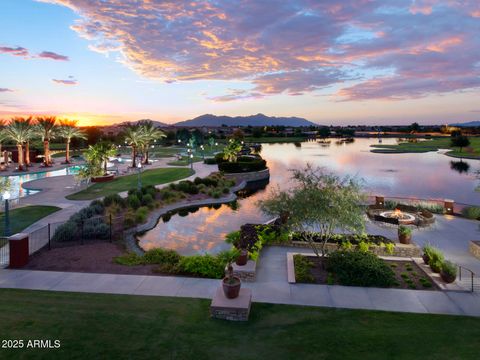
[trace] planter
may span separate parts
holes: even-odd
[[[412,236],[409,234],[404,234],[400,233],[398,234],[399,242],[402,244],[411,244],[411,240]]]
[[[429,265],[430,259],[430,258],[427,254],[423,254],[422,257],[423,260],[426,265]]]
[[[434,273],[440,273],[441,271],[441,263],[437,262],[434,262],[430,264],[430,267]]]
[[[240,255],[237,257],[236,262],[237,265],[242,266],[246,265],[248,260],[248,252],[246,249],[242,249],[241,251],[240,249]]]
[[[445,283],[453,283],[455,281],[456,277],[456,275],[449,274],[442,271],[441,270],[440,275],[442,279]]]
[[[95,177],[92,177],[91,180],[94,183],[98,183],[112,181],[114,178],[114,174],[107,174],[107,175]]]
[[[226,297],[230,299],[233,299],[238,297],[240,290],[241,286],[241,282],[239,278],[235,276],[233,276],[233,280],[228,276],[223,279],[222,284],[223,282],[223,291]]]

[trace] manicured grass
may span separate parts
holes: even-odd
[[[480,337],[480,319],[464,317],[364,311],[264,304],[253,303],[249,323],[239,323],[209,319],[210,300],[78,293],[53,292],[0,289],[0,339],[40,339],[61,340],[60,349],[1,349],[2,359],[31,357],[54,359],[78,358],[141,359],[397,359],[477,359]]]
[[[381,144],[372,145],[373,148],[372,152],[383,153],[422,153],[432,151],[436,151],[440,149],[451,149],[448,153],[448,155],[459,157],[480,158],[480,137],[468,137],[471,143],[469,147],[463,148],[461,153],[457,147],[451,147],[451,141],[450,137],[444,137],[442,138],[435,138],[431,140],[412,142],[404,142],[394,145],[379,145]]]
[[[20,232],[27,227],[39,220],[61,209],[54,206],[27,206],[25,207],[17,208],[10,210],[9,214],[11,230],[12,234]],[[0,212],[0,236],[3,236],[4,232],[4,227],[5,223],[4,212]]]
[[[180,160],[175,160],[167,163],[168,165],[175,166],[185,166],[190,165],[190,160],[186,157]],[[192,162],[198,162],[203,161],[203,158],[198,156],[194,156],[192,160],[194,161]]]
[[[245,142],[250,143],[278,143],[297,142],[301,142],[306,140],[306,137],[259,137],[261,138],[247,137],[249,138],[245,138]]]
[[[137,174],[134,174],[115,178],[113,181],[102,183],[96,183],[81,191],[67,196],[68,199],[73,200],[91,200],[96,198],[121,192],[137,187],[138,178]],[[141,181],[143,186],[150,185],[156,185],[178,180],[189,176],[193,174],[190,168],[159,168],[141,172]]]
[[[70,157],[78,156],[82,156],[83,155],[83,151],[81,150],[72,150],[74,151],[70,151]],[[52,155],[53,158],[65,158],[65,154],[66,155],[64,151],[60,152],[59,152]]]

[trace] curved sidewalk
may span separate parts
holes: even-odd
[[[284,247],[266,247],[262,253],[258,268],[257,281],[253,283],[243,283],[244,287],[252,289],[254,302],[260,302],[284,304],[388,311],[473,316],[480,316],[480,295],[471,293],[435,291],[369,288],[302,284],[288,284],[287,279],[286,254],[292,248]],[[206,298],[212,298],[216,290],[221,284],[220,280],[182,277],[105,274],[37,271],[26,270],[0,270],[0,288],[8,288],[117,294]]]

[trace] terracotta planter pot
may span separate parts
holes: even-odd
[[[114,178],[114,174],[108,174],[108,175],[96,177],[92,177],[91,180],[94,183],[98,183],[112,181]]]
[[[399,242],[402,244],[411,244],[411,235],[404,234],[398,233]]]
[[[225,277],[223,280],[223,290],[226,297],[230,299],[233,299],[238,297],[241,286],[241,282],[239,278],[234,276],[233,278],[233,282],[230,281],[229,277]]]
[[[237,257],[236,262],[237,265],[242,266],[246,265],[248,260],[248,251],[244,249],[243,249],[241,250],[240,251],[240,255]]]
[[[444,282],[449,283],[453,283],[457,277],[450,274],[445,273],[442,271],[441,270],[440,275],[441,277]]]

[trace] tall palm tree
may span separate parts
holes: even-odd
[[[10,122],[5,128],[5,132],[10,139],[16,142],[17,149],[18,155],[18,170],[23,172],[24,168],[23,144],[29,139],[33,131],[30,120],[20,117],[14,117]]]
[[[132,149],[132,167],[136,168],[136,157],[138,149],[140,148],[145,140],[145,135],[144,128],[138,125],[128,124],[124,131],[124,137],[126,142]]]
[[[30,127],[30,131],[29,131],[24,144],[25,146],[25,157],[24,162],[26,167],[30,167],[31,166],[30,155],[30,141],[35,135],[34,129],[33,126],[33,119],[31,116],[25,119],[28,123]]]
[[[51,166],[52,164],[49,146],[50,144],[50,140],[56,136],[55,130],[56,130],[56,116],[44,116],[36,118],[37,124],[37,130],[39,134],[42,138],[44,146],[44,166]]]
[[[5,120],[1,119],[0,120],[0,164],[3,160],[2,147],[2,142],[6,140],[8,137],[7,133],[5,131]],[[5,163],[1,165],[0,170],[5,170],[5,167],[8,166],[8,163],[4,162]]]
[[[105,175],[107,172],[107,167],[108,161],[110,157],[115,156],[117,148],[111,143],[105,142],[101,142],[94,145],[90,145],[88,149],[85,153],[85,157],[89,166],[93,167],[93,168],[97,167],[104,170],[103,171]]]
[[[144,155],[144,159],[143,163],[146,165],[149,164],[149,148],[152,142],[158,139],[166,137],[166,134],[161,130],[156,127],[152,121],[148,120],[143,121],[139,122],[139,126],[143,129],[144,134],[144,138],[141,144],[141,149]]]
[[[70,147],[71,139],[74,138],[86,139],[87,137],[85,133],[77,127],[77,120],[70,120],[64,119],[66,120],[60,120],[60,127],[58,132],[61,137],[65,139],[66,143],[65,161],[66,165],[70,163]]]

